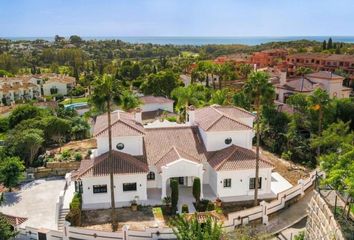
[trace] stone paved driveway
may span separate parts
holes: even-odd
[[[65,184],[65,180],[61,178],[52,178],[48,179],[39,179],[23,185],[21,186],[21,190],[17,192],[5,193],[5,203],[0,208],[0,212],[10,215],[29,218],[23,225],[37,228],[45,228],[54,230],[58,229],[55,223],[56,202],[60,193],[64,188]]]

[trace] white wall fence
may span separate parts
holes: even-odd
[[[315,171],[310,174],[309,178],[302,180],[304,179],[299,180],[297,185],[289,189],[278,194],[276,199],[268,203],[264,201],[261,202],[259,206],[236,212],[229,213],[228,220],[224,222],[224,227],[227,230],[233,230],[236,226],[248,224],[251,221],[261,219],[263,224],[268,224],[268,219],[269,215],[278,211],[284,208],[287,201],[291,200],[300,195],[303,196],[306,190],[311,187],[316,179],[316,174],[319,174]]]
[[[231,231],[236,227],[240,225],[245,225],[252,221],[261,219],[263,224],[267,224],[269,215],[274,213],[284,208],[287,201],[292,200],[299,196],[303,196],[306,190],[312,186],[316,179],[317,172],[315,171],[310,174],[309,178],[303,180],[299,180],[297,185],[285,191],[278,194],[276,199],[268,203],[264,201],[261,202],[259,206],[231,213],[229,213],[227,221],[226,219],[223,225],[226,231]],[[106,232],[86,229],[78,227],[73,227],[67,222],[65,222],[63,232],[49,231],[47,235],[47,239],[52,240],[58,239],[69,240],[70,238],[74,239],[91,240],[105,240],[120,239],[124,240],[155,239],[176,239],[171,228],[147,228],[143,231],[130,230],[128,225],[123,227],[122,231],[114,232]],[[32,234],[36,232],[35,229],[31,230]],[[26,227],[25,231],[29,231]]]

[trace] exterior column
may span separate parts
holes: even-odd
[[[166,186],[167,180],[165,175],[163,171],[162,171],[161,175],[162,179],[162,183],[161,187],[162,185],[162,190],[161,199],[164,199],[166,196]]]

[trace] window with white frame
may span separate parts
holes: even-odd
[[[228,179],[224,179],[223,182],[223,187],[226,188],[230,188],[231,186],[231,178],[226,178]]]

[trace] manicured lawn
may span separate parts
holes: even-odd
[[[88,98],[87,97],[83,97],[81,98],[71,98],[73,99],[68,98],[64,100],[61,102],[60,103],[64,105],[75,103],[79,103],[88,102]]]

